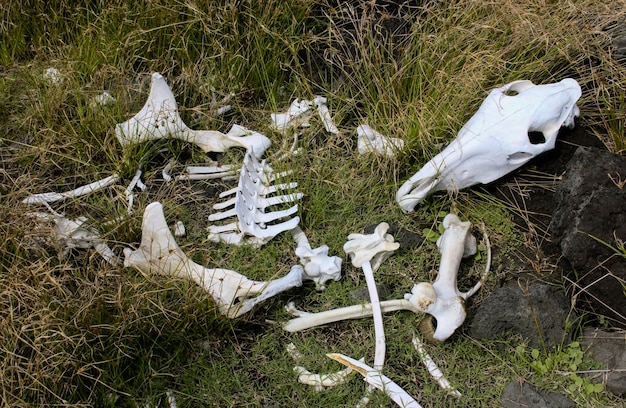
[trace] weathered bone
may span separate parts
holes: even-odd
[[[480,183],[489,183],[520,167],[538,154],[554,148],[557,135],[561,126],[574,127],[574,117],[580,115],[576,103],[581,95],[581,88],[575,80],[568,78],[557,83],[542,85],[536,85],[526,80],[513,82],[492,91],[482,104],[477,112],[462,128],[455,139],[440,153],[432,159],[420,170],[401,186],[396,195],[396,200],[403,211],[410,212],[429,195],[440,190],[456,191]]]
[[[382,391],[390,397],[398,406],[408,408],[421,408],[421,405],[403,389],[399,385],[383,374],[379,370],[375,369],[360,361],[338,353],[330,353],[326,356],[335,360],[348,367],[349,367],[363,375],[365,380],[369,385]]]
[[[370,234],[349,234],[348,241],[344,246],[344,250],[351,258],[353,266],[360,268],[365,261],[370,262],[372,269],[377,270],[384,260],[393,254],[393,252],[399,248],[399,243],[395,242],[393,236],[386,233],[389,228],[388,223],[380,223],[375,229],[374,233]]]
[[[185,124],[179,114],[177,104],[173,94],[162,75],[153,72],[150,92],[148,98],[142,109],[132,118],[125,122],[116,125],[116,135],[120,143],[125,146],[134,143],[140,143],[145,141],[169,137],[186,141],[196,145],[206,152],[223,152],[234,146],[243,147],[247,149],[254,148],[257,155],[261,156],[271,143],[267,137],[255,132],[241,132],[244,128],[234,125],[227,134],[210,130],[192,130]]]
[[[87,217],[79,217],[73,220],[69,219],[62,215],[55,212],[51,214],[40,212],[28,213],[42,222],[54,223],[51,234],[46,237],[50,239],[52,244],[60,249],[59,258],[63,259],[71,249],[77,248],[84,249],[94,248],[107,262],[113,265],[119,265],[119,260],[117,256],[100,236],[95,229],[87,225]]]
[[[302,366],[295,366],[293,370],[298,376],[298,381],[303,384],[314,386],[317,391],[321,391],[327,387],[333,387],[345,383],[352,372],[353,372],[352,368],[348,367],[342,370],[336,372],[325,374],[316,374],[311,372]],[[297,363],[302,357],[296,347],[292,342],[287,345],[287,352]],[[359,361],[363,362],[365,360],[361,359]]]
[[[226,210],[209,216],[209,221],[217,221],[234,218],[236,220],[225,225],[209,225],[209,239],[239,245],[244,242],[244,236],[249,238],[245,241],[254,246],[260,247],[280,233],[295,228],[299,222],[299,217],[294,217],[281,222],[280,220],[291,216],[297,212],[298,208],[297,204],[288,209],[266,212],[267,209],[275,205],[289,203],[299,200],[303,195],[299,193],[279,194],[297,187],[297,183],[272,185],[273,182],[289,173],[274,173],[270,167],[264,162],[260,163],[251,148],[245,155],[237,187],[220,194],[220,198],[231,197],[226,201],[212,206],[216,210]]]
[[[404,140],[397,138],[388,138],[376,131],[366,124],[363,124],[357,127],[357,136],[358,134],[357,146],[358,152],[362,155],[369,153],[373,153],[384,156],[391,157],[395,156],[396,152],[404,148]]]
[[[455,214],[449,214],[444,220],[445,231],[438,241],[438,246],[442,256],[439,272],[434,284],[422,282],[415,285],[411,294],[406,294],[404,299],[380,301],[381,312],[385,313],[402,310],[407,310],[416,313],[428,313],[437,319],[437,328],[430,333],[425,333],[430,341],[443,341],[450,337],[463,322],[466,316],[465,307],[465,301],[479,289],[484,281],[490,268],[491,254],[488,238],[484,233],[487,249],[487,259],[485,271],[481,279],[470,291],[463,293],[458,290],[456,278],[462,257],[475,253],[476,249],[475,238],[468,232],[471,226],[470,222],[461,222]],[[364,304],[345,307],[317,313],[302,314],[298,317],[290,320],[283,325],[284,329],[290,332],[295,332],[322,325],[343,320],[363,318],[373,314],[372,304]]]
[[[476,241],[470,231],[471,225],[470,221],[462,222],[455,214],[448,214],[443,221],[445,231],[437,241],[437,245],[442,256],[438,274],[434,283],[421,282],[414,286],[411,294],[405,295],[405,299],[414,304],[416,308],[428,313],[437,319],[437,326],[431,338],[437,341],[443,341],[450,337],[454,332],[464,321],[466,316],[465,303],[467,295],[458,291],[457,280],[458,271],[462,258],[476,253]]]
[[[285,113],[272,113],[271,116],[272,123],[274,128],[284,133],[287,129],[300,126],[305,127],[309,126],[310,111],[312,106],[312,101],[295,99]]]
[[[312,249],[306,236],[301,228],[297,227],[292,230],[293,237],[297,244],[295,252],[304,268],[305,273],[304,280],[314,280],[317,290],[325,290],[325,283],[329,280],[339,281],[341,277],[341,269],[342,259],[336,256],[328,256],[329,247],[325,245]]]
[[[153,202],[146,207],[142,223],[142,238],[140,247],[135,251],[127,247],[124,251],[125,258],[124,266],[133,267],[146,274],[155,273],[188,279],[190,279],[209,292],[219,309],[220,313],[230,318],[236,318],[249,311],[259,303],[279,293],[302,285],[303,268],[299,265],[292,267],[291,271],[283,277],[269,281],[253,281],[238,272],[226,269],[209,269],[195,263],[180,249],[170,231],[166,222],[162,206],[159,202]]]
[[[89,184],[77,188],[73,190],[60,193],[54,192],[35,194],[31,195],[23,200],[22,202],[26,204],[35,204],[50,203],[76,197],[82,196],[107,187],[117,182],[121,178],[116,174]]]
[[[339,130],[333,121],[328,108],[326,104],[328,100],[324,97],[320,96],[316,96],[313,101],[313,105],[317,107],[318,113],[326,131],[332,134],[338,134]]]
[[[399,243],[394,242],[394,238],[390,235],[386,233],[389,227],[388,223],[380,223],[375,229],[374,233],[369,235],[359,234],[350,234],[348,237],[349,241],[344,245],[344,251],[351,257],[353,266],[361,267],[365,276],[371,303],[375,330],[375,349],[374,368],[378,370],[382,369],[384,363],[385,353],[385,338],[381,307],[374,278],[373,271],[379,267],[383,260],[389,257],[393,252],[399,248]]]

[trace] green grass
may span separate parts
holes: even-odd
[[[289,318],[282,307],[289,301],[310,312],[354,304],[350,291],[366,286],[361,271],[350,264],[342,250],[348,235],[384,221],[417,233],[438,228],[441,212],[454,211],[477,226],[484,221],[496,251],[494,273],[476,299],[478,303],[507,271],[510,256],[530,238],[511,221],[519,209],[476,190],[434,195],[411,215],[402,214],[395,202],[395,190],[457,133],[492,88],[520,78],[546,84],[571,75],[583,86],[579,124],[593,130],[614,151],[623,151],[624,67],[611,59],[604,27],[620,18],[609,2],[490,2],[463,0],[411,7],[298,0],[255,2],[174,0],[75,2],[13,2],[2,10],[0,26],[0,232],[5,239],[0,252],[0,396],[1,406],[165,406],[166,392],[171,389],[180,407],[355,406],[366,387],[357,375],[341,386],[321,392],[298,383],[285,347],[293,341],[303,356],[299,364],[316,373],[341,369],[324,354],[336,351],[371,362],[375,346],[371,319],[351,321],[290,335],[279,324]],[[53,205],[54,210],[70,217],[86,216],[117,254],[140,241],[142,208],[154,200],[162,201],[168,223],[183,220],[189,233],[177,242],[193,260],[205,266],[230,268],[260,281],[284,274],[298,261],[292,237],[285,233],[258,250],[208,242],[205,231],[216,193],[232,186],[225,182],[161,183],[160,169],[174,156],[177,168],[206,162],[207,155],[189,144],[169,139],[121,148],[113,129],[140,109],[147,96],[151,72],[163,73],[175,94],[184,121],[195,128],[227,131],[234,122],[268,135],[273,143],[270,154],[293,140],[270,129],[270,112],[284,111],[293,99],[325,95],[341,133],[329,136],[316,119],[298,136],[303,153],[278,166],[295,170],[290,178],[299,183],[301,225],[313,246],[329,245],[331,254],[344,258],[343,280],[318,293],[310,283],[268,300],[251,313],[232,321],[220,316],[209,297],[192,283],[105,264],[93,250],[74,250],[64,259],[40,239],[50,233],[37,226],[20,200],[33,192],[64,191],[118,172],[123,181],[101,192]],[[516,338],[478,343],[461,331],[444,344],[427,349],[464,398],[452,400],[427,374],[410,342],[420,317],[404,311],[386,316],[387,354],[385,372],[426,407],[495,407],[506,382],[524,380],[565,393],[581,406],[621,406],[623,400],[587,387],[573,376],[558,374],[577,352],[572,347],[537,355]],[[399,251],[384,263],[375,276],[399,299],[417,280],[428,280],[440,257],[434,244],[426,239],[417,248]],[[356,126],[362,123],[405,141],[407,148],[395,158],[361,157],[356,151]],[[137,194],[133,215],[126,216],[125,187],[140,166],[149,191]],[[463,289],[471,286],[483,268],[484,259],[464,261],[460,273]],[[210,115],[211,102],[232,93],[233,110],[222,118]],[[116,105],[94,109],[89,101],[106,90],[116,98]],[[228,164],[240,163],[244,153],[237,150],[210,156]],[[57,85],[41,77],[49,66],[59,69],[64,79]],[[375,392],[369,406],[391,406],[387,396]],[[546,232],[539,228],[530,242],[541,242]]]

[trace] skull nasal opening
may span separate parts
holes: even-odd
[[[534,145],[542,144],[546,142],[545,136],[542,132],[534,131],[529,131],[528,134],[528,138],[530,143]]]

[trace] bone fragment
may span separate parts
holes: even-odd
[[[332,134],[338,134],[339,130],[333,121],[327,106],[327,98],[320,96],[316,96],[313,101],[313,106],[317,107],[318,113],[326,131]]]
[[[115,99],[111,94],[107,92],[103,92],[103,93],[94,97],[90,103],[90,105],[92,108],[108,106],[109,105],[115,104],[116,100]]]
[[[330,353],[326,356],[335,360],[349,367],[363,375],[366,382],[370,385],[382,391],[390,397],[398,406],[406,408],[421,408],[421,405],[403,389],[397,384],[378,370],[371,367],[364,363],[347,356],[337,353]]]
[[[63,193],[52,192],[36,194],[31,195],[22,201],[24,204],[33,204],[50,203],[76,197],[82,196],[107,187],[115,183],[121,178],[116,174],[97,181]]]
[[[302,366],[295,366],[294,371],[298,376],[298,381],[303,384],[315,386],[316,391],[321,391],[327,387],[332,387],[343,384],[347,381],[349,375],[353,372],[352,368],[348,367],[342,370],[333,373],[323,374],[316,374],[312,373]],[[296,362],[300,360],[302,356],[301,355],[294,344],[290,343],[287,347],[287,352]],[[362,359],[358,361],[364,361]]]
[[[554,148],[559,129],[563,126],[574,127],[574,117],[579,116],[579,110],[576,104],[581,95],[581,88],[575,80],[568,78],[557,83],[542,85],[534,85],[530,80],[515,81],[492,91],[472,118],[462,127],[457,136],[443,151],[434,157],[400,187],[396,195],[396,200],[404,212],[410,212],[427,197],[434,192],[444,190],[455,191],[481,183],[485,184],[497,179],[520,167],[539,154]]]
[[[349,234],[348,241],[344,246],[344,250],[351,258],[353,266],[357,267],[361,267],[364,261],[369,261],[373,271],[377,270],[384,260],[393,254],[393,252],[399,248],[399,243],[394,242],[394,238],[390,235],[386,233],[389,228],[388,224],[383,222],[376,227],[373,234]]]
[[[426,367],[432,377],[437,381],[440,386],[448,392],[448,394],[456,398],[460,398],[462,394],[452,386],[442,372],[438,367],[434,361],[426,351],[423,344],[418,336],[413,336],[412,342],[422,361]]]
[[[232,147],[243,147],[247,149],[254,149],[257,155],[261,156],[271,143],[267,137],[255,132],[246,132],[242,134],[241,129],[233,127],[227,134],[218,131],[206,130],[192,130],[184,123],[179,114],[177,105],[174,95],[163,77],[158,73],[153,73],[150,93],[146,102],[141,110],[132,118],[125,122],[115,125],[116,137],[123,146],[135,143],[164,138],[171,138],[183,140],[195,144],[205,152],[223,152]]]
[[[305,275],[304,279],[314,281],[317,290],[325,290],[325,283],[329,280],[333,280],[337,281],[341,279],[341,269],[342,259],[336,256],[328,256],[329,247],[325,245],[312,249],[306,236],[301,228],[297,227],[292,230],[293,237],[297,244],[295,252],[299,258],[301,263],[304,267]]]
[[[138,169],[135,174],[125,191],[125,195],[128,202],[127,213],[130,215],[132,212],[132,207],[134,203],[135,195],[133,191],[136,187],[143,191],[147,188],[141,180],[142,170]]]
[[[308,127],[309,125],[310,112],[312,105],[312,101],[295,99],[285,113],[271,113],[272,126],[277,130],[284,133],[289,129],[295,127]]]
[[[294,266],[288,274],[283,277],[269,281],[253,281],[238,272],[226,269],[209,269],[195,263],[187,257],[177,244],[167,225],[161,203],[153,202],[145,208],[142,224],[142,238],[140,247],[135,251],[127,247],[124,251],[125,258],[124,266],[133,267],[145,274],[155,273],[192,280],[208,292],[218,307],[221,314],[231,318],[236,318],[249,311],[259,303],[279,293],[302,285],[302,276],[304,272],[301,266]]]
[[[109,264],[117,266],[120,262],[117,256],[99,235],[94,228],[87,226],[87,217],[79,217],[73,220],[69,219],[62,215],[57,213],[52,213],[34,212],[29,214],[39,220],[49,223],[54,223],[51,233],[48,237],[54,246],[60,248],[59,258],[63,259],[68,254],[70,250],[76,248],[85,249],[94,248]]]
[[[396,152],[404,148],[404,140],[397,138],[389,138],[384,136],[367,125],[363,124],[357,127],[358,142],[357,144],[358,152],[362,155],[370,153],[374,153],[382,156],[391,157],[395,156]]]

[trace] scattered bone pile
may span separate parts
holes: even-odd
[[[135,116],[115,128],[116,137],[123,146],[164,138],[176,138],[192,143],[206,152],[223,152],[232,147],[244,147],[246,151],[236,187],[219,195],[224,201],[213,206],[209,239],[236,245],[245,244],[260,248],[280,233],[291,231],[297,245],[295,251],[300,261],[287,275],[268,281],[255,281],[236,271],[218,268],[207,268],[192,261],[180,248],[166,221],[161,202],[152,202],[143,212],[141,243],[137,249],[125,248],[123,266],[133,267],[146,274],[154,273],[190,279],[208,292],[222,315],[233,318],[243,315],[268,298],[312,280],[319,290],[324,290],[327,281],[340,281],[342,258],[328,255],[328,246],[312,248],[304,232],[299,227],[298,202],[304,194],[295,191],[298,183],[280,183],[286,173],[277,173],[262,157],[271,144],[266,136],[234,124],[228,133],[210,130],[192,130],[181,120],[175,98],[163,76],[154,72],[148,100]],[[472,235],[470,222],[463,222],[453,213],[443,219],[444,232],[436,242],[442,257],[435,282],[418,282],[403,299],[379,301],[374,273],[400,246],[387,231],[389,226],[382,222],[372,234],[350,234],[344,248],[353,265],[363,270],[371,302],[317,313],[300,312],[292,302],[285,307],[295,318],[284,323],[284,330],[294,332],[347,319],[373,316],[376,344],[373,365],[338,353],[327,355],[348,368],[335,373],[313,374],[300,365],[294,368],[300,382],[320,388],[340,385],[354,370],[364,376],[369,388],[359,405],[364,406],[372,389],[380,389],[401,407],[421,407],[418,403],[392,380],[383,374],[386,346],[382,313],[405,310],[428,315],[421,326],[422,334],[431,342],[446,341],[466,318],[465,301],[480,289],[489,271],[491,259],[489,241],[483,229],[483,238],[488,254],[485,271],[479,282],[468,292],[459,292],[457,276],[462,257],[476,254],[476,238]],[[397,192],[397,201],[402,211],[411,212],[432,193],[441,190],[451,191],[494,180],[521,166],[537,154],[553,148],[560,126],[572,126],[579,111],[575,103],[582,94],[578,83],[570,78],[557,83],[537,86],[528,81],[516,81],[492,91],[477,112],[459,132],[455,140],[405,183]],[[116,174],[73,190],[32,195],[22,200],[25,205],[44,205],[49,212],[35,211],[29,213],[40,222],[51,224],[53,233],[47,238],[60,249],[60,257],[73,248],[93,248],[109,263],[118,265],[121,261],[83,216],[72,220],[52,210],[51,203],[92,193],[120,182]],[[311,101],[295,99],[286,112],[271,114],[272,126],[283,134],[290,128],[307,126],[315,108],[326,131],[335,134],[339,131],[330,114],[326,98],[318,96]],[[386,137],[363,123],[356,129],[359,153],[390,157],[404,147],[404,140]],[[178,179],[234,178],[237,167],[212,164],[205,167],[190,167]],[[434,379],[453,396],[460,397],[460,392],[453,388],[428,354],[419,338],[415,337],[412,343]],[[129,214],[133,208],[135,189],[145,189],[139,170],[125,191]],[[106,104],[116,102],[109,94],[103,94],[93,103]],[[163,178],[171,183],[171,161],[163,170]],[[302,355],[291,345],[287,351],[297,362]],[[58,72],[45,71],[52,81],[59,76]],[[177,224],[177,236],[185,227]],[[284,204],[292,206],[286,209],[275,209]],[[432,318],[436,318],[437,324],[433,329]]]

